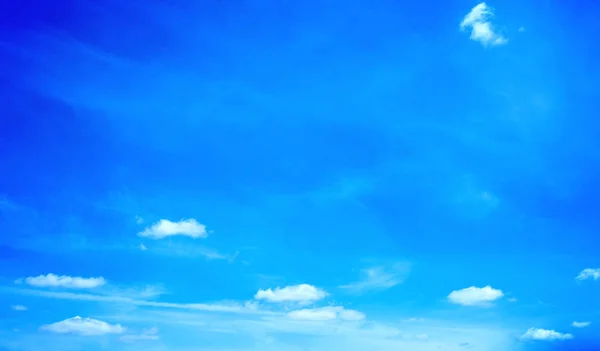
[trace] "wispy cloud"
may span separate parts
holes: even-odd
[[[5,291],[11,291],[18,294],[54,299],[88,301],[128,304],[138,306],[167,308],[211,312],[254,314],[269,314],[269,311],[259,310],[256,304],[249,302],[241,304],[239,303],[180,303],[162,302],[131,298],[131,297],[116,295],[106,295],[63,292],[28,289],[5,289]]]
[[[343,320],[357,321],[365,319],[365,315],[358,311],[346,309],[340,306],[330,306],[311,309],[304,309],[292,311],[288,313],[288,316],[293,319],[300,320],[325,321],[338,319]]]
[[[583,270],[574,278],[579,281],[591,279],[592,280],[596,280],[600,279],[600,268],[587,268]]]
[[[405,263],[397,263],[390,266],[377,266],[366,268],[361,270],[361,278],[356,282],[349,284],[340,286],[340,288],[345,289],[354,293],[361,293],[373,290],[381,290],[390,288],[400,284],[404,281],[410,272],[410,265]]]
[[[481,288],[473,286],[468,288],[452,291],[448,296],[448,300],[453,303],[465,306],[474,306],[485,307],[490,306],[492,302],[501,298],[505,295],[501,290],[492,288],[491,286],[486,286]]]
[[[51,273],[49,274],[23,278],[17,280],[15,283],[20,284],[24,283],[31,286],[38,287],[55,287],[74,289],[88,289],[100,287],[106,283],[105,279],[102,277],[92,277],[88,278],[78,277],[74,277],[63,275],[58,275]]]
[[[89,318],[81,318],[79,315],[56,323],[45,325],[40,328],[41,330],[59,334],[78,334],[84,336],[95,336],[109,334],[119,334],[125,331],[125,328],[120,325],[121,324],[112,325],[106,322]]]
[[[483,46],[492,45],[500,45],[505,44],[509,41],[503,36],[496,32],[493,25],[490,20],[494,15],[494,12],[486,3],[482,2],[471,9],[471,10],[464,18],[460,25],[461,30],[470,30],[470,40],[479,41]]]
[[[177,223],[166,219],[162,219],[150,226],[144,229],[142,232],[138,233],[139,236],[157,240],[173,236],[187,236],[191,238],[204,238],[208,236],[208,233],[205,225],[201,224],[192,218],[178,221]]]
[[[555,340],[568,340],[573,338],[573,335],[568,333],[562,333],[552,330],[543,329],[535,328],[531,328],[525,332],[521,339],[528,340],[544,340],[548,341]]]
[[[120,340],[126,342],[130,343],[134,342],[150,340],[158,340],[159,338],[158,332],[158,328],[154,327],[143,331],[139,334],[127,334],[120,337]]]

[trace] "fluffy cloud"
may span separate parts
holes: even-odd
[[[120,339],[121,341],[128,342],[133,342],[149,340],[157,340],[159,339],[158,332],[158,328],[154,327],[147,330],[145,330],[140,334],[131,334],[123,335]]]
[[[345,309],[340,306],[330,306],[326,307],[309,309],[304,309],[292,311],[287,314],[290,318],[297,320],[322,321],[338,320],[351,321],[357,321],[365,319],[365,315],[358,311]]]
[[[82,318],[77,316],[62,321],[47,325],[42,326],[40,329],[49,332],[61,334],[77,334],[85,336],[92,336],[110,334],[120,334],[126,329],[118,324],[112,325],[103,321],[87,318]]]
[[[488,285],[482,288],[472,286],[472,287],[462,289],[453,291],[448,295],[448,300],[453,303],[466,306],[489,306],[492,302],[501,298],[505,295],[501,290],[495,289]]]
[[[596,280],[600,279],[600,268],[594,268],[596,269],[590,268],[586,268],[580,272],[576,278],[578,281],[585,280],[589,279]]]
[[[60,276],[51,273],[46,275],[41,275],[34,277],[29,277],[17,280],[16,283],[23,283],[36,287],[57,287],[75,289],[87,289],[99,287],[107,283],[103,277],[89,277],[91,278],[74,277],[62,275]]]
[[[588,326],[592,323],[590,322],[579,322],[575,321],[570,324],[574,327],[579,328],[583,328]]]
[[[29,309],[25,306],[21,305],[15,305],[11,306],[12,309],[16,311],[26,311]]]
[[[470,30],[470,39],[481,43],[485,46],[490,45],[501,45],[507,43],[508,40],[504,37],[496,32],[490,20],[494,14],[491,8],[490,8],[483,2],[470,9],[471,10],[464,18],[460,25],[461,30]]]
[[[167,237],[179,235],[194,238],[204,238],[208,236],[208,233],[205,225],[201,224],[194,219],[190,219],[173,222],[165,219],[161,219],[149,227],[145,228],[142,232],[138,233],[139,236],[157,240]]]
[[[310,303],[317,301],[326,297],[329,294],[323,290],[308,284],[299,284],[301,285],[290,286],[274,289],[260,290],[256,293],[254,298],[257,300],[265,300],[271,302],[287,302]]]
[[[380,266],[372,267],[361,270],[362,277],[358,282],[340,286],[340,288],[349,290],[349,291],[357,293],[365,292],[371,290],[377,290],[390,288],[402,283],[410,271],[410,267],[408,264],[400,263],[396,263],[390,267]]]
[[[551,330],[535,328],[530,328],[522,337],[523,339],[528,340],[566,340],[574,338],[571,334],[566,333],[562,333]]]

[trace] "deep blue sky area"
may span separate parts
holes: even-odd
[[[600,47],[600,1],[410,1],[134,0],[0,1],[0,351],[292,351],[365,350],[398,351],[468,350],[491,351],[600,350]]]

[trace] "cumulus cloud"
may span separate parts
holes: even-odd
[[[574,321],[573,323],[572,321],[572,326],[578,328],[583,328],[588,326],[592,323],[590,322],[580,322]]]
[[[52,273],[26,278],[17,280],[15,283],[19,284],[23,282],[31,286],[38,287],[55,287],[74,289],[87,289],[99,287],[107,283],[103,277],[92,277],[88,278],[78,277],[74,277],[63,275],[59,276]]]
[[[89,318],[81,318],[79,315],[62,321],[47,325],[42,326],[40,329],[46,331],[59,334],[76,334],[84,336],[93,336],[109,334],[120,334],[126,329],[119,324],[113,325],[106,322]]]
[[[555,340],[568,340],[573,338],[573,335],[566,333],[562,333],[552,330],[543,329],[535,328],[530,328],[522,337],[523,339],[528,340],[548,340],[546,341]]]
[[[151,340],[157,340],[159,339],[158,332],[158,328],[154,327],[149,329],[148,329],[139,334],[128,334],[121,336],[120,340],[122,341],[131,343],[132,342]]]
[[[378,266],[366,268],[361,271],[361,278],[359,281],[349,284],[340,286],[340,288],[348,290],[355,293],[360,293],[372,290],[379,290],[391,288],[402,283],[410,271],[410,265],[403,263],[397,263],[389,267],[383,266]]]
[[[11,306],[12,309],[16,311],[26,311],[29,309],[25,306],[21,305],[15,305]]]
[[[208,236],[208,233],[205,225],[201,224],[194,219],[181,220],[177,222],[173,222],[162,218],[161,220],[146,228],[138,234],[139,236],[157,240],[172,236],[187,236],[193,238],[204,238]]]
[[[492,45],[501,45],[507,43],[508,40],[500,34],[496,32],[493,25],[490,20],[494,15],[493,11],[486,3],[482,2],[471,9],[471,10],[464,18],[460,25],[461,31],[470,30],[470,40],[479,41],[483,46]]]
[[[302,284],[298,285],[281,288],[262,290],[262,289],[257,292],[254,297],[257,300],[265,300],[271,302],[286,302],[311,303],[320,300],[326,297],[329,294],[323,290],[308,284]]]
[[[498,289],[493,289],[490,285],[480,288],[475,286],[453,291],[448,296],[448,300],[453,303],[465,306],[489,306],[494,301],[503,297],[504,293]]]
[[[365,315],[358,311],[346,309],[340,306],[330,306],[311,309],[304,309],[292,311],[287,314],[290,318],[297,320],[320,321],[340,320],[349,321],[357,321],[365,319]]]
[[[586,268],[579,273],[575,279],[580,281],[583,280],[587,280],[589,279],[596,280],[600,279],[600,268],[594,268],[596,269],[590,268]]]

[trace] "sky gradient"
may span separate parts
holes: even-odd
[[[600,68],[600,3],[593,1],[478,2],[458,0],[428,2],[404,1],[130,0],[0,1],[0,351],[267,351],[600,350],[600,138]]]

